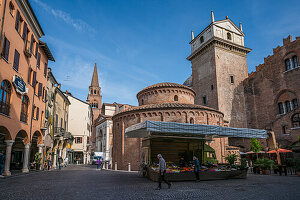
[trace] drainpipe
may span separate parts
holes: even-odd
[[[5,0],[4,5],[4,7],[2,19],[1,29],[0,42],[0,46],[2,46],[2,39],[3,29],[5,16],[6,8],[6,4],[7,0]]]

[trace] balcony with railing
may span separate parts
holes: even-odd
[[[8,103],[4,102],[0,102],[0,113],[1,113],[5,115],[9,116],[10,106]]]
[[[64,128],[60,127],[55,127],[54,130],[54,136],[57,137],[62,137],[63,136],[65,132]]]

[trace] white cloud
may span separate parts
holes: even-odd
[[[75,19],[68,13],[61,10],[52,8],[46,4],[38,0],[32,0],[36,3],[47,12],[52,14],[53,16],[62,20],[67,24],[71,25],[74,28],[79,32],[85,32],[85,31],[93,35],[94,34],[96,33],[96,30],[89,25],[89,24],[84,21],[80,19]]]

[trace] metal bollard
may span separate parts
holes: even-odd
[[[131,166],[129,162],[128,164],[128,170],[130,173],[131,170]]]
[[[117,172],[117,162],[115,162],[115,169]]]

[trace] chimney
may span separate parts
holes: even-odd
[[[243,32],[242,27],[242,23],[240,21],[239,25],[239,29]]]
[[[226,16],[226,19],[228,19],[228,16]]]
[[[214,19],[214,14],[212,10],[211,13],[211,22],[212,24],[215,20]]]
[[[191,34],[191,40],[195,39],[194,38],[194,33],[192,29]]]

